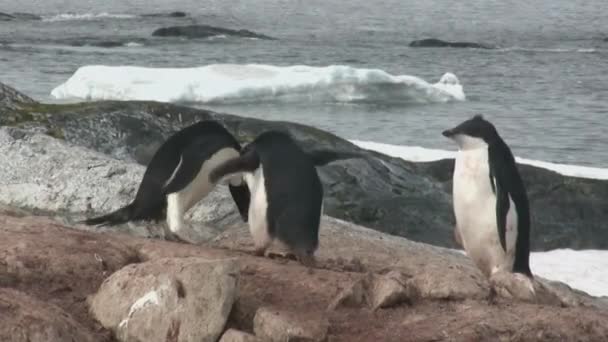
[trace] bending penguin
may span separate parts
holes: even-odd
[[[191,207],[207,195],[217,183],[209,181],[209,172],[225,161],[238,157],[241,146],[231,134],[221,125],[214,121],[201,121],[183,129],[168,138],[153,156],[145,172],[134,200],[129,204],[111,213],[98,217],[86,219],[84,223],[90,225],[115,225],[133,221],[159,221],[165,218],[171,233],[176,234],[184,227],[183,216]],[[229,180],[229,189],[243,220],[247,222],[247,211],[249,204],[249,190],[240,177],[234,177]]]
[[[323,208],[323,188],[315,167],[340,159],[364,157],[360,154],[336,152],[327,150],[305,151],[300,148],[290,135],[277,131],[268,131],[261,134],[252,142],[242,149],[240,157],[225,162],[212,171],[210,177],[212,182],[216,182],[226,175],[244,173],[243,177],[249,188],[251,195],[251,201],[248,212],[250,232],[254,242],[256,255],[262,256],[275,239],[287,247],[304,266],[314,267],[314,254],[318,247],[319,226]]]
[[[457,241],[462,244],[467,253],[477,266],[490,280],[492,284],[490,296],[494,298],[497,288],[503,287],[513,296],[531,300],[534,296],[533,277],[529,264],[530,244],[530,220],[529,205],[525,187],[517,168],[516,163],[511,151],[492,124],[481,116],[477,115],[455,127],[444,131],[443,135],[455,141],[459,149],[457,153],[453,178],[453,203],[456,220],[455,236]]]

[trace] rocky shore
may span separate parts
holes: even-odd
[[[14,341],[494,341],[602,341],[608,334],[608,299],[591,296],[560,283],[536,277],[537,302],[521,302],[502,292],[496,304],[488,302],[489,284],[464,254],[439,246],[451,246],[452,223],[450,187],[452,160],[416,164],[369,151],[367,159],[341,161],[318,169],[326,191],[325,214],[321,227],[318,268],[310,271],[293,261],[279,257],[255,257],[248,230],[235,211],[226,188],[222,185],[190,212],[191,244],[165,241],[162,225],[140,223],[100,229],[74,223],[86,216],[105,212],[122,205],[133,196],[146,164],[162,140],[174,131],[197,120],[212,118],[221,122],[244,143],[268,128],[288,129],[305,146],[365,152],[349,142],[319,129],[295,124],[257,120],[174,105],[149,102],[102,102],[60,105],[40,104],[4,85],[0,94],[0,318],[0,340]],[[528,185],[532,205],[535,248],[542,249],[556,247],[605,247],[608,182],[568,177],[537,168],[522,165],[522,173]]]

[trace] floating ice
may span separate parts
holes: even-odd
[[[312,67],[303,65],[282,67],[278,66],[254,64],[245,65],[227,64],[215,64],[193,68],[149,68],[133,66],[85,66],[78,69],[73,76],[53,90],[51,95],[59,100],[73,98],[91,100],[153,100],[163,102],[235,103],[268,102],[352,102],[375,103],[425,103],[444,102],[456,100],[463,101],[465,97],[462,86],[455,75],[448,73],[442,76],[439,82],[431,84],[418,77],[406,75],[393,75],[378,69],[362,69],[345,66]]]

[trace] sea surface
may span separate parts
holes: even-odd
[[[52,0],[28,1],[0,0],[0,13],[27,12],[43,16],[41,21],[0,21],[0,81],[16,87],[38,100],[58,102],[80,100],[51,97],[51,91],[66,81],[81,67],[90,65],[135,66],[154,68],[198,68],[219,64],[322,67],[345,66],[356,71],[371,69],[378,71],[360,82],[373,82],[376,75],[391,75],[400,80],[406,75],[414,76],[433,85],[447,72],[454,74],[462,86],[466,100],[432,101],[420,94],[404,98],[397,90],[374,87],[375,95],[364,101],[323,96],[315,87],[303,88],[297,99],[267,98],[263,101],[192,101],[188,104],[218,111],[269,119],[296,121],[327,129],[347,139],[448,150],[456,148],[440,132],[476,114],[482,114],[494,123],[516,155],[535,160],[608,168],[608,25],[608,3],[604,0],[551,0],[517,1],[476,0],[464,1],[415,1],[409,0],[365,1],[318,0],[296,1],[269,0],[239,1],[87,0]],[[246,29],[278,38],[273,41],[220,37],[204,39],[156,38],[150,34],[162,26],[203,24],[236,29]],[[494,45],[498,49],[408,48],[409,41],[424,38],[477,42]],[[144,17],[143,14],[173,12],[182,10],[189,15],[185,18]],[[100,88],[113,86],[90,78],[88,86]],[[115,48],[94,46],[103,41],[119,42]],[[165,81],[168,90],[181,80],[171,77]],[[234,85],[228,82],[216,85],[224,91]],[[341,86],[342,74],[328,86]],[[272,83],[272,90],[289,85]]]

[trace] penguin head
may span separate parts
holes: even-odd
[[[484,119],[482,115],[477,115],[472,118],[463,122],[454,128],[443,131],[442,135],[455,141],[461,150],[468,150],[486,147],[499,139],[498,133],[492,123]]]

